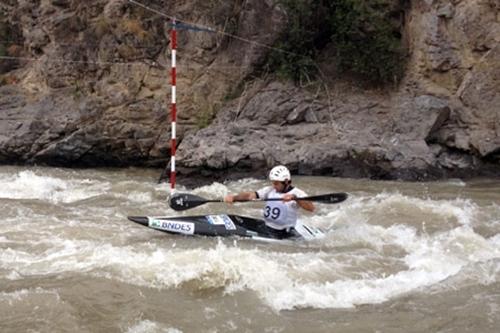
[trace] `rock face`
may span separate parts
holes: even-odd
[[[405,78],[398,86],[383,90],[362,88],[354,82],[342,79],[332,70],[327,56],[321,57],[324,80],[306,88],[254,75],[255,69],[267,55],[268,49],[261,45],[271,45],[287,27],[286,13],[276,1],[224,1],[216,5],[211,2],[193,0],[189,1],[155,1],[155,9],[175,15],[185,21],[216,28],[219,34],[180,29],[178,37],[177,73],[178,135],[180,140],[177,164],[181,172],[224,178],[230,175],[250,175],[276,164],[287,164],[295,173],[379,178],[423,179],[454,176],[500,175],[500,5],[498,0],[435,0],[411,1],[404,20],[404,39],[410,51]],[[7,43],[0,65],[0,163],[38,163],[69,166],[136,165],[164,166],[169,159],[170,132],[168,117],[170,82],[169,21],[126,0],[48,1],[5,1],[0,6],[0,23],[10,28],[0,31]]]
[[[413,31],[423,27],[420,34],[414,32],[413,54],[410,71],[411,80],[421,89],[432,95],[447,98],[451,109],[450,118],[436,134],[434,142],[454,151],[467,153],[479,159],[498,160],[499,153],[500,99],[500,3],[494,0],[486,1],[427,1],[413,11],[414,19],[410,26]]]

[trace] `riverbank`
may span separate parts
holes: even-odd
[[[317,67],[323,74],[315,80],[293,83],[274,73],[258,72],[268,55],[268,49],[261,45],[274,45],[287,27],[287,16],[282,7],[271,2],[252,0],[240,7],[238,0],[220,8],[208,8],[198,11],[196,1],[189,1],[180,7],[172,1],[166,9],[194,22],[208,22],[222,32],[230,20],[240,39],[219,39],[216,34],[179,33],[177,96],[178,117],[176,165],[181,173],[220,179],[239,173],[253,175],[278,164],[286,164],[295,174],[382,179],[422,180],[454,177],[495,176],[500,168],[500,41],[500,8],[495,0],[409,2],[404,8],[392,1],[397,14],[392,18],[402,41],[408,51],[404,76],[392,84],[377,87],[366,83],[366,79],[337,71],[335,45],[327,42],[318,52]],[[92,1],[1,3],[6,15],[0,17],[4,33],[15,39],[3,48],[10,58],[2,58],[0,93],[0,163],[31,164],[77,167],[153,166],[163,168],[170,159],[171,132],[169,120],[170,84],[170,38],[166,31],[167,20],[122,0]]]

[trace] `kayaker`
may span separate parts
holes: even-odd
[[[297,221],[299,207],[311,212],[315,209],[314,205],[311,201],[297,200],[297,198],[308,196],[305,192],[297,188],[292,186],[291,175],[289,170],[284,166],[280,165],[273,168],[269,173],[269,179],[271,182],[271,186],[267,186],[254,192],[242,192],[235,195],[230,194],[224,197],[224,202],[231,203],[238,200],[249,200],[260,199],[281,198],[283,201],[266,201],[266,205],[263,211],[263,215],[266,226],[274,233],[280,234],[284,237],[291,233]]]

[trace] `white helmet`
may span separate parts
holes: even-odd
[[[275,167],[270,171],[269,175],[269,179],[272,181],[278,181],[283,182],[287,180],[291,180],[291,176],[290,172],[285,166],[281,165]]]

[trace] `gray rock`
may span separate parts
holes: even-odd
[[[435,133],[444,123],[448,118],[450,114],[450,109],[446,100],[428,95],[422,95],[411,101],[404,101],[399,110],[396,120],[397,125],[396,130],[400,133],[404,133],[409,137],[414,139],[427,140],[431,139]]]
[[[317,60],[322,71],[322,82],[303,88],[277,80],[271,75],[255,79],[257,67],[264,63],[269,51],[263,45],[273,45],[287,25],[285,8],[275,1],[251,0],[239,3],[226,2],[197,11],[198,1],[169,5],[169,10],[184,18],[238,35],[241,39],[190,31],[179,32],[177,96],[178,114],[178,148],[177,165],[181,173],[201,174],[211,178],[254,174],[279,163],[288,165],[295,173],[359,177],[419,179],[452,176],[470,176],[498,171],[500,160],[500,132],[499,5],[494,0],[445,0],[414,3],[405,15],[407,19],[396,24],[406,24],[404,41],[410,50],[405,79],[396,87],[366,88],[359,82],[341,76],[336,70],[334,45],[330,45]],[[149,165],[164,166],[168,161],[170,149],[168,68],[170,64],[168,27],[163,17],[132,11],[128,1],[86,1],[84,10],[73,1],[10,2],[0,5],[8,13],[0,23],[17,24],[16,32],[24,42],[22,53],[37,60],[4,67],[6,86],[0,87],[0,163],[41,163],[53,165]]]
[[[453,17],[455,11],[454,7],[452,3],[446,3],[439,7],[437,11],[437,16],[442,17],[449,19]]]

